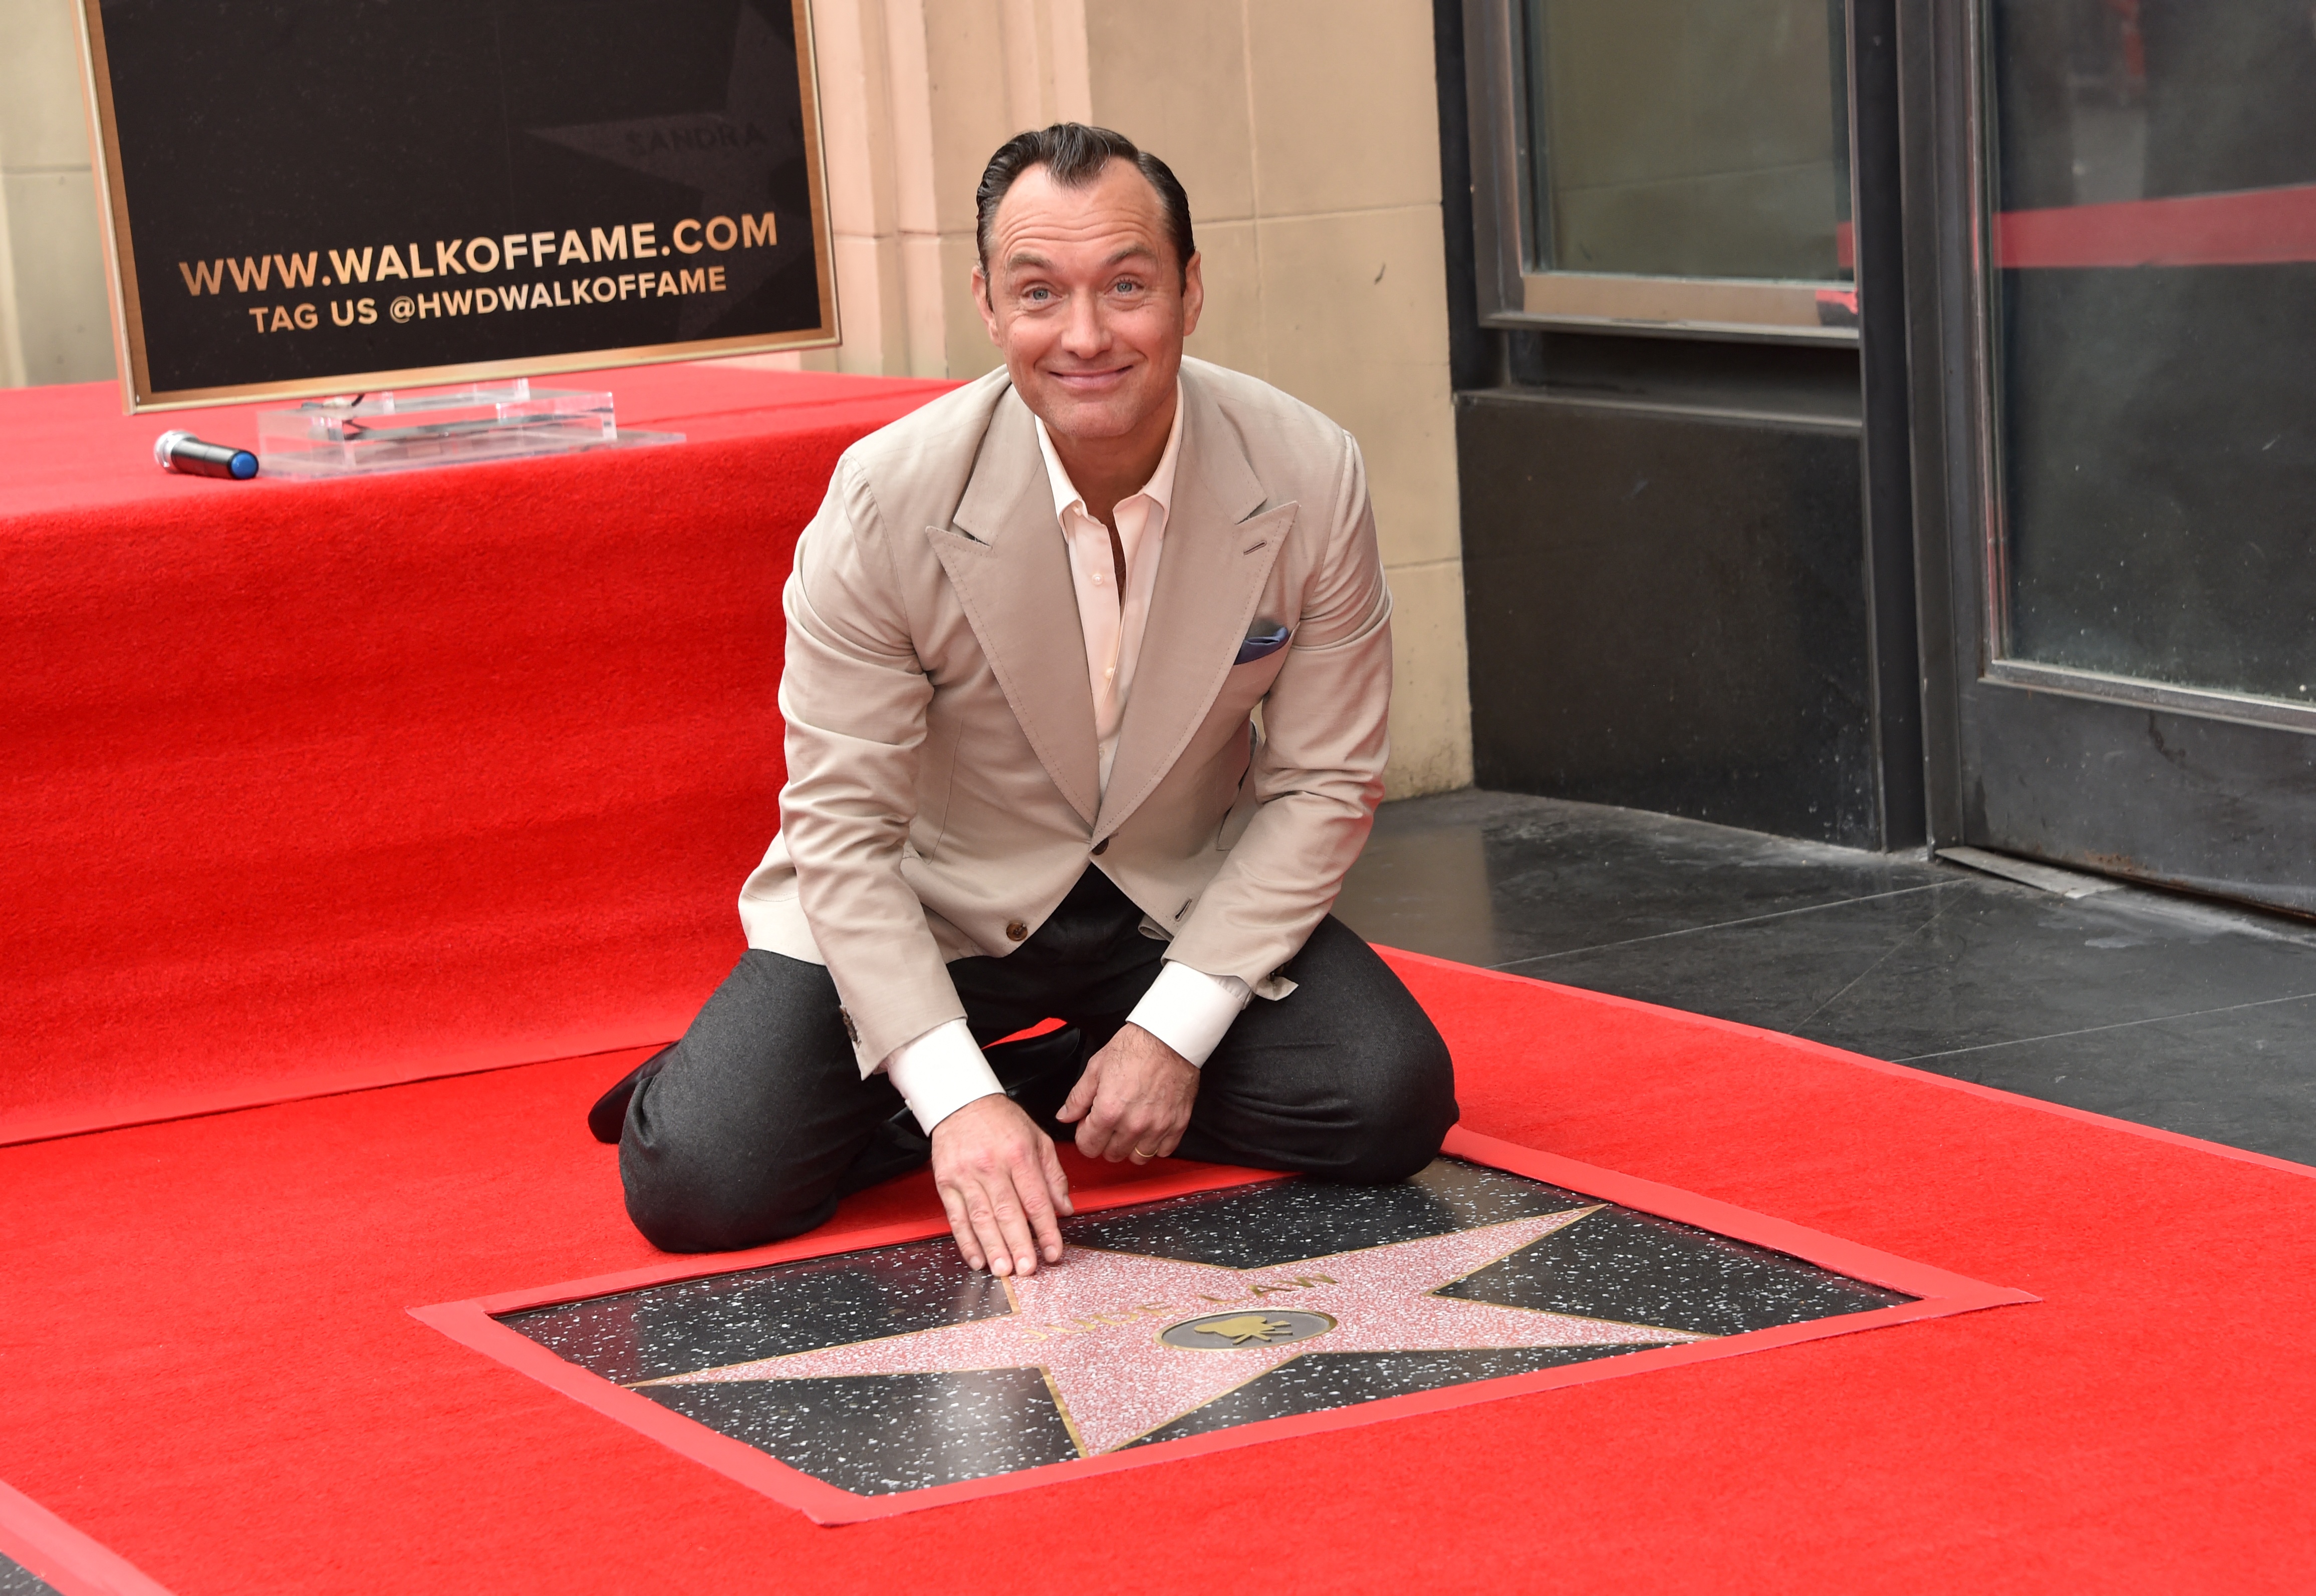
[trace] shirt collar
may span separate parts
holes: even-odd
[[[1164,514],[1171,515],[1171,500],[1176,472],[1184,405],[1180,382],[1178,377],[1174,414],[1165,448],[1153,474],[1136,496],[1146,496],[1154,502]],[[1033,416],[1039,448],[1047,473],[1057,520],[1073,507],[1083,513],[1083,500],[1056,452],[1043,418]]]

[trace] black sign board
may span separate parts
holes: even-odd
[[[806,0],[83,0],[126,397],[132,409],[366,390],[831,343],[837,330]]]

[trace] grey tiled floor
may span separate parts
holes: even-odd
[[[1867,854],[1634,811],[1470,790],[1386,806],[1336,912],[1371,941],[1786,1031],[1875,1057],[2305,1163],[2316,1157],[2316,925],[2131,887],[2073,900],[1922,857]]]

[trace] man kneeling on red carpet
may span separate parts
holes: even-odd
[[[628,1213],[646,1238],[673,1252],[744,1248],[823,1224],[842,1196],[930,1162],[958,1244],[971,1267],[1027,1275],[1063,1256],[1057,1218],[1072,1210],[1054,1136],[1109,1162],[1182,1156],[1369,1183],[1403,1179],[1430,1161],[1456,1115],[1448,1048],[1408,991],[1364,942],[1328,913],[1370,829],[1387,752],[1391,615],[1358,447],[1339,425],[1263,382],[1182,355],[1204,297],[1186,196],[1167,165],[1109,130],[1066,123],[1009,140],[981,179],[974,295],[1005,366],[859,442],[843,456],[786,585],[787,656],[779,693],[788,767],[778,834],[739,900],[749,949],[681,1039],[613,1088],[590,1115],[596,1135],[618,1142]],[[1064,1029],[1001,1043],[1051,1018]]]

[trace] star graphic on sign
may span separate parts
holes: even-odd
[[[1681,1331],[1440,1297],[1439,1290],[1598,1210],[1598,1206],[1250,1270],[1076,1247],[1058,1265],[1004,1282],[1011,1311],[990,1318],[638,1382],[641,1386],[964,1372],[1012,1368],[1039,1368],[1080,1454],[1087,1458],[1118,1449],[1306,1352],[1424,1352],[1529,1348],[1663,1345],[1710,1339]]]
[[[771,208],[772,174],[802,156],[802,145],[784,107],[784,91],[798,81],[795,54],[750,4],[741,5],[723,108],[530,131],[532,135],[591,156],[693,189],[699,196],[696,219],[760,214]],[[793,257],[792,225],[782,225],[780,246],[744,250],[724,258],[730,294],[722,299],[688,299],[681,304],[678,335],[689,337],[739,302]]]

